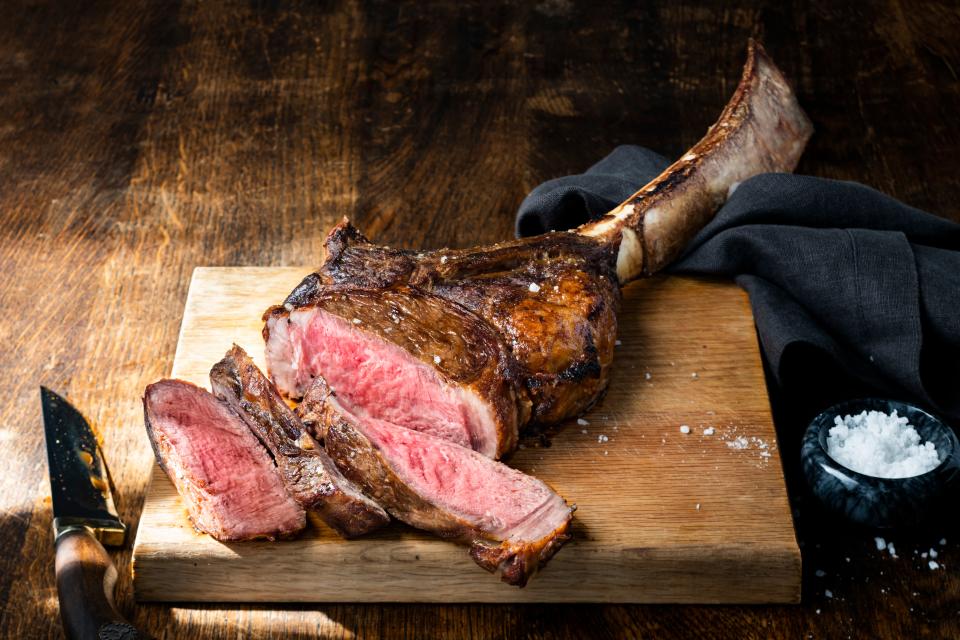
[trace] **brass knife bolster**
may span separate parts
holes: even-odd
[[[91,532],[94,537],[102,544],[106,546],[123,546],[126,535],[126,527],[118,521],[112,520],[104,520],[69,517],[59,517],[53,519],[53,525],[54,541],[58,540],[64,534],[71,531],[85,529]]]

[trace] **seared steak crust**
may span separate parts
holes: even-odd
[[[399,286],[428,291],[476,314],[499,331],[520,374],[522,403],[530,403],[530,420],[550,424],[581,413],[600,397],[607,385],[616,335],[620,285],[662,269],[677,256],[720,207],[739,182],[761,172],[793,170],[813,129],[782,75],[760,45],[751,41],[741,82],[719,120],[688,153],[610,213],[571,232],[555,233],[467,250],[406,251],[373,245],[346,220],[333,229],[326,240],[326,262],[292,292],[285,302],[293,309],[307,302],[319,289],[360,288],[382,291]]]
[[[210,371],[211,384],[215,394],[234,409],[272,454],[287,490],[303,508],[316,514],[344,538],[356,537],[380,528],[389,522],[389,517],[381,507],[361,493],[355,485],[343,476],[318,443],[314,440],[294,413],[284,402],[268,379],[261,372],[242,348],[236,345]]]
[[[580,413],[600,396],[607,384],[616,334],[620,295],[614,265],[615,254],[611,247],[572,233],[552,233],[481,248],[419,252],[385,249],[371,243],[346,220],[331,230],[326,243],[327,258],[318,272],[307,277],[284,302],[296,308],[318,290],[353,286],[380,287],[407,285],[416,290],[425,290],[472,311],[497,329],[507,346],[520,379],[524,405],[531,404],[530,422],[550,424]],[[386,262],[390,269],[377,269]]]

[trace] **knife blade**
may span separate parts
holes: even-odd
[[[126,539],[126,527],[118,516],[112,494],[112,483],[98,440],[86,419],[67,400],[41,385],[41,403],[50,477],[56,559],[56,575],[61,617],[67,636],[75,639],[98,638],[137,639],[146,637],[128,622],[117,609],[112,596],[118,573],[103,545],[120,546]]]
[[[47,388],[41,386],[41,397],[51,485],[51,494],[54,519],[53,524],[55,539],[72,527],[82,526],[90,529],[101,543],[110,546],[122,546],[125,540],[127,529],[118,516],[112,494],[110,477],[97,439],[85,418],[66,400]]]

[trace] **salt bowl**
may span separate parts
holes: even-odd
[[[852,400],[831,407],[814,418],[805,433],[801,449],[801,458],[804,475],[813,494],[829,509],[859,524],[879,528],[910,527],[921,523],[941,510],[946,500],[960,489],[960,443],[950,427],[927,412],[913,405],[890,400],[872,398]],[[904,477],[878,477],[849,468],[830,455],[828,445],[831,429],[837,428],[836,417],[859,416],[864,412],[876,411],[885,414],[897,413],[918,433],[921,447],[928,442],[935,448],[939,462],[931,470]],[[847,436],[846,430],[834,430],[833,446],[836,454],[840,435]],[[849,462],[854,459],[849,455],[836,456]],[[868,465],[868,469],[879,469],[881,465]],[[853,421],[863,426],[863,419]],[[886,430],[892,428],[892,424],[885,424]],[[907,429],[901,420],[900,428]]]

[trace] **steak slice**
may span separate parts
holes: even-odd
[[[336,464],[394,517],[414,527],[469,545],[472,558],[483,568],[499,574],[505,583],[521,586],[554,555],[569,537],[568,530],[573,508],[543,482],[471,450],[432,435],[397,426],[368,416],[360,417],[346,410],[319,377],[309,395],[310,413],[320,418],[325,428],[325,447]]]
[[[519,401],[515,372],[508,350],[491,326],[471,312],[436,295],[406,287],[375,291],[363,289],[327,289],[318,287],[298,306],[276,306],[265,313],[266,356],[272,377],[280,391],[293,398],[301,398],[314,379],[321,375],[337,393],[343,406],[356,415],[383,420],[445,439],[495,458],[514,449],[518,427],[529,407]]]
[[[273,457],[287,490],[304,509],[315,513],[343,537],[350,538],[366,534],[387,524],[390,518],[381,507],[362,494],[356,486],[343,476],[318,443],[314,440],[294,413],[284,402],[270,382],[241,347],[234,345],[224,358],[211,369],[210,378],[213,392],[236,411],[265,446]]]
[[[143,400],[146,429],[157,460],[181,495],[195,527],[221,541],[289,538],[306,526],[305,511],[287,492],[272,458],[236,413],[206,390],[181,380],[163,380],[147,386]]]

